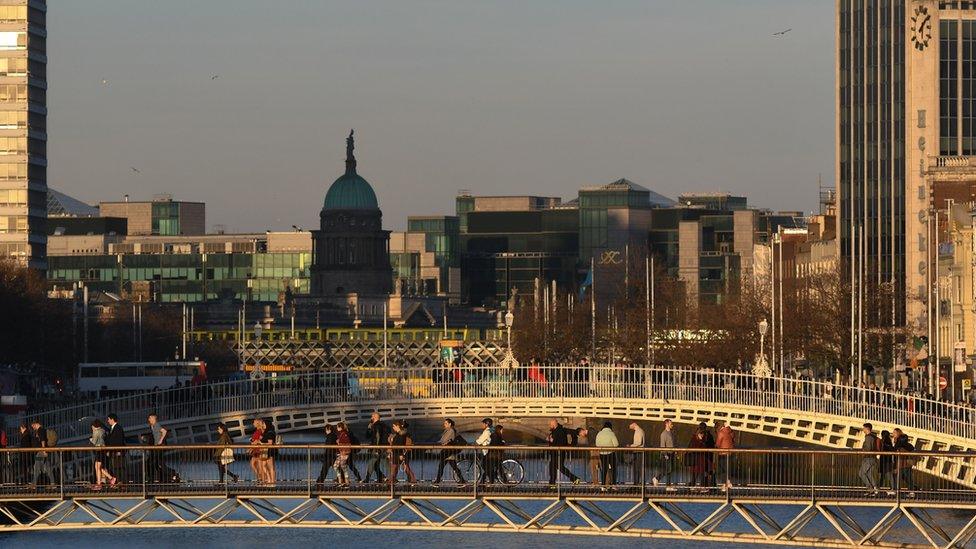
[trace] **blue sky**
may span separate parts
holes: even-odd
[[[48,8],[49,185],[88,202],[171,193],[177,199],[207,201],[208,225],[223,224],[232,231],[314,227],[328,185],[342,173],[346,133],[355,126],[360,171],[375,187],[388,228],[403,228],[407,215],[453,213],[456,190],[469,189],[480,194],[537,194],[573,197],[577,188],[625,177],[672,197],[685,190],[724,190],[747,195],[754,206],[815,210],[818,172],[827,185],[833,181],[833,2],[788,0],[586,1],[328,1],[268,0],[135,2],[50,0]],[[783,38],[771,34],[792,27]]]

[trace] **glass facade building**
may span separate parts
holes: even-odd
[[[287,287],[297,294],[307,294],[309,290],[311,252],[281,253],[259,253],[117,254],[55,256],[49,257],[48,280],[51,284],[67,285],[76,281],[83,282],[92,289],[125,295],[133,291],[133,282],[150,282],[154,300],[164,302],[197,302],[219,299],[247,299],[251,301],[276,302]]]
[[[861,249],[860,233],[864,233],[865,280],[895,284],[898,292],[904,290],[906,261],[905,253],[906,147],[906,2],[902,0],[837,0],[837,139],[837,170],[840,252],[842,261],[849,269],[854,253]],[[899,317],[905,316],[902,302]]]
[[[0,5],[0,257],[13,258],[36,269],[45,269],[47,233],[46,126],[46,0],[8,1]]]

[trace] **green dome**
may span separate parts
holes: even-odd
[[[347,209],[365,209],[374,210],[378,209],[378,202],[374,190],[366,180],[353,171],[345,173],[332,184],[327,193],[324,202],[324,209],[328,210]]]

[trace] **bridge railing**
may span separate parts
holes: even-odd
[[[657,449],[584,446],[550,447],[528,446],[419,445],[401,446],[299,445],[253,444],[249,445],[143,446],[0,450],[0,500],[36,498],[166,496],[181,495],[228,497],[238,494],[310,495],[346,491],[362,495],[428,494],[446,492],[474,496],[497,493],[542,494],[562,493],[720,498],[735,497],[826,501],[899,500],[976,505],[976,490],[934,476],[915,474],[916,465],[926,459],[950,460],[971,458],[972,454],[919,452],[883,452],[686,448]]]
[[[509,369],[498,366],[478,368],[354,368],[344,371],[304,373],[260,380],[242,380],[169,389],[115,398],[29,415],[28,421],[36,420],[57,430],[62,438],[85,437],[91,418],[104,418],[111,413],[117,414],[124,425],[144,425],[146,414],[153,410],[163,420],[263,410],[286,406],[314,406],[332,403],[441,398],[461,399],[508,398],[625,400],[632,399],[658,399],[785,409],[808,413],[850,417],[911,429],[944,433],[976,441],[976,409],[897,393],[836,385],[831,383],[787,378],[758,378],[750,374],[705,370],[650,368],[600,364],[591,365],[567,364]]]

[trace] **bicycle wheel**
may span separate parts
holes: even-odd
[[[469,482],[473,478],[472,474],[474,470],[473,464],[473,460],[467,456],[463,457],[459,456],[457,461],[457,465],[459,469]],[[460,481],[460,479],[455,478],[455,481]],[[456,474],[452,472],[452,473],[456,478]]]
[[[505,484],[516,485],[521,483],[524,479],[524,469],[521,463],[514,459],[506,459],[501,463],[502,475],[502,479]]]

